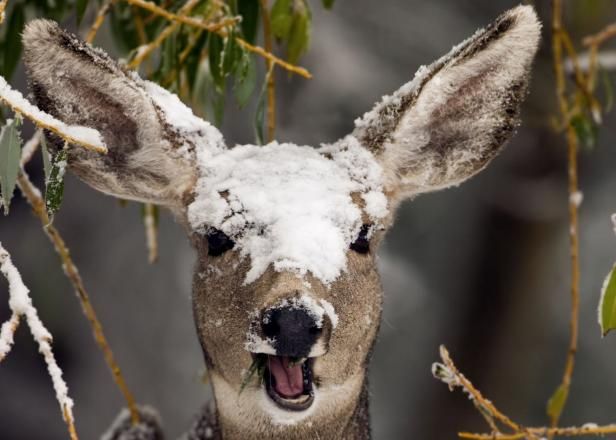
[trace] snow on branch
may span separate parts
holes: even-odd
[[[104,154],[108,151],[100,133],[96,130],[91,128],[82,126],[68,125],[48,114],[42,111],[27,101],[19,91],[12,89],[4,78],[0,75],[0,100],[10,107],[13,111],[32,121],[36,125],[40,128],[49,130],[69,143],[79,145],[85,148]]]
[[[515,422],[497,408],[490,400],[486,399],[478,389],[460,372],[452,360],[446,348],[441,345],[440,350],[441,362],[437,362],[432,365],[432,374],[437,379],[448,385],[451,392],[458,387],[465,393],[491,428],[489,433],[458,432],[458,437],[462,439],[475,440],[542,440],[556,436],[565,436],[569,437],[580,436],[599,436],[611,434],[616,434],[616,424],[612,424],[600,426],[594,423],[587,423],[581,426],[563,427],[554,426],[550,427],[530,427],[521,425]]]
[[[32,334],[39,347],[39,351],[44,357],[62,413],[70,434],[71,440],[77,440],[72,410],[74,401],[68,396],[68,388],[62,376],[62,372],[55,359],[51,346],[52,336],[41,321],[29,295],[29,290],[24,284],[20,274],[12,262],[9,254],[0,243],[0,270],[8,281],[9,287],[9,306],[12,312],[12,317],[0,328],[0,362],[8,353],[13,343],[13,336],[19,324],[20,316],[24,316]]]

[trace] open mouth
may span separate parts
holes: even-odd
[[[303,358],[294,358],[286,356],[280,356],[260,354],[264,359],[263,381],[267,394],[277,405],[283,409],[291,411],[303,411],[309,408],[314,401],[314,390],[312,369],[313,359]]]

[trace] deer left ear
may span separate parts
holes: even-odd
[[[493,23],[453,49],[449,54],[429,66],[420,69],[413,80],[377,104],[375,108],[356,121],[355,137],[376,156],[383,166],[386,176],[386,186],[398,199],[459,184],[482,170],[498,152],[517,126],[520,105],[526,94],[530,68],[538,47],[541,27],[532,6],[519,6],[503,14]]]

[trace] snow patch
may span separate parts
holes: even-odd
[[[193,111],[182,102],[177,95],[171,93],[157,84],[146,80],[142,80],[135,72],[133,79],[139,83],[143,84],[144,89],[154,103],[164,114],[165,120],[176,133],[182,138],[189,141],[180,147],[179,152],[188,160],[193,160],[191,151],[194,146],[198,151],[207,156],[213,152],[224,150],[225,146],[222,134],[212,125],[208,122],[194,115]]]
[[[251,267],[246,276],[245,283],[251,283],[260,277],[271,264],[276,271],[291,271],[303,276],[309,272],[328,286],[346,269],[346,254],[366,219],[376,224],[388,214],[387,199],[383,192],[382,169],[371,153],[361,146],[355,137],[349,136],[336,143],[316,148],[274,142],[264,146],[244,145],[227,150],[200,148],[196,149],[199,175],[195,190],[195,201],[188,206],[188,219],[194,231],[205,235],[212,227],[222,231],[234,240],[241,257],[250,257]],[[363,209],[353,201],[353,194],[360,195],[364,203]]]

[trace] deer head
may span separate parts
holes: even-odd
[[[107,56],[60,29],[54,22],[33,20],[24,32],[25,60],[38,106],[67,123],[99,129],[110,150],[105,156],[77,148],[69,150],[69,168],[95,189],[118,197],[167,206],[185,226],[198,253],[193,292],[194,318],[214,390],[219,425],[225,438],[260,438],[282,435],[286,438],[367,438],[366,368],[379,325],[382,293],[375,263],[375,254],[400,202],[415,195],[457,185],[479,172],[494,158],[516,127],[520,105],[526,93],[530,67],[538,45],[541,27],[531,6],[521,6],[507,12],[433,64],[420,69],[415,78],[356,121],[354,132],[337,142],[316,148],[274,142],[264,146],[245,145],[228,148],[218,130],[196,116],[174,95],[122,68]],[[51,134],[48,142],[54,149],[62,146]],[[265,368],[250,376],[256,364]]]

